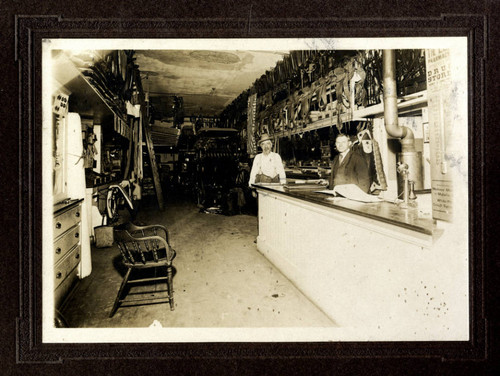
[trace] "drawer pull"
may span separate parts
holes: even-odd
[[[62,226],[60,222],[57,222],[55,226],[57,228],[55,229],[60,229]]]
[[[75,256],[76,259],[79,259],[80,258],[80,254],[78,252]]]
[[[79,238],[79,234],[77,231],[75,234],[75,238]]]
[[[60,279],[62,277],[62,273],[60,272],[59,271],[56,275],[56,278]]]
[[[80,212],[77,211],[75,214],[76,217],[80,217]]]
[[[60,247],[57,247],[56,250],[56,254],[60,254],[62,250]]]

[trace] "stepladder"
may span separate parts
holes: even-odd
[[[164,210],[164,203],[162,190],[161,183],[155,156],[154,147],[151,135],[150,125],[145,122],[143,128],[146,141],[147,151],[148,149],[149,160],[152,172],[154,186],[157,198],[158,204],[160,210]]]

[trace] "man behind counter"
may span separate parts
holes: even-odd
[[[262,149],[262,153],[258,154],[254,159],[250,175],[249,182],[250,187],[255,183],[277,183],[286,184],[286,176],[281,158],[279,154],[271,151],[273,146],[271,138],[268,134],[264,134],[259,141],[259,144]]]
[[[339,154],[335,156],[332,165],[331,173],[329,181],[329,189],[333,189],[336,185],[351,184],[355,184],[364,192],[369,193],[370,185],[370,178],[368,168],[363,157],[357,153],[351,150],[352,143],[346,134],[339,134],[336,139],[335,145]]]

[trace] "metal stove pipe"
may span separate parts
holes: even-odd
[[[398,123],[397,93],[396,76],[396,70],[395,66],[396,62],[395,55],[395,50],[383,50],[383,94],[385,126],[388,134],[393,137],[399,138],[402,146],[402,152],[408,152],[415,151],[414,135],[412,130],[407,127],[400,127]]]
[[[423,177],[421,152],[416,151],[413,131],[409,128],[404,126],[399,126],[398,121],[397,95],[396,74],[396,65],[395,50],[383,50],[383,90],[384,112],[384,120],[387,133],[392,137],[399,138],[401,145],[401,153],[398,153],[398,162],[407,164],[409,172],[409,180],[414,182],[415,189],[419,190],[423,188]],[[398,192],[401,193],[404,189],[404,184],[402,175],[398,175]]]

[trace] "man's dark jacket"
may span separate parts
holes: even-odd
[[[368,168],[364,159],[359,153],[351,149],[350,149],[341,163],[339,165],[340,154],[334,157],[331,167],[332,168],[329,183],[329,188],[332,189],[335,185],[350,184],[355,184],[365,192],[369,193],[370,185],[371,183]]]

